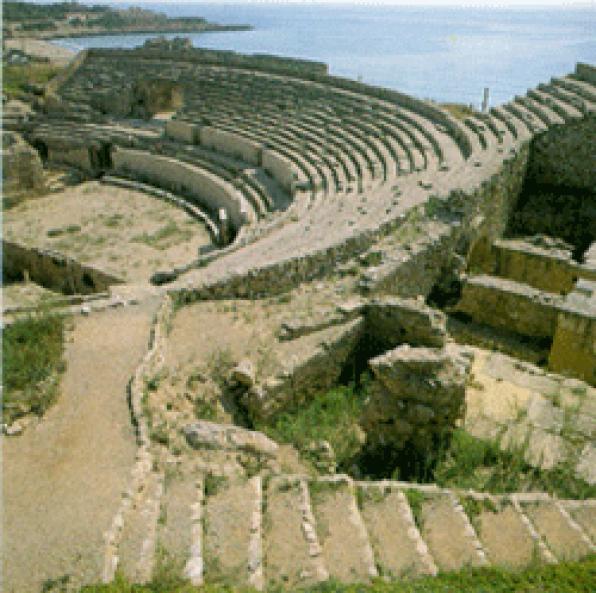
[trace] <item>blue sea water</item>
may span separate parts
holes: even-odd
[[[149,5],[153,9],[174,16],[202,16],[212,21],[229,24],[252,24],[254,31],[190,34],[196,47],[231,50],[248,53],[266,53],[319,60],[328,63],[332,73],[399,90],[421,98],[479,104],[484,86],[490,88],[491,104],[500,104],[550,78],[570,72],[578,61],[596,63],[596,7],[557,9],[514,9],[411,7],[372,5],[326,5],[267,3],[219,4],[213,3],[179,4],[173,2]],[[118,35],[57,40],[58,44],[77,49],[92,47],[134,47],[153,35]]]

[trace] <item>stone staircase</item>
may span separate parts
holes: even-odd
[[[314,478],[295,475],[255,476],[251,478],[227,477],[177,470],[168,477],[153,476],[125,519],[116,568],[134,582],[148,581],[156,565],[166,554],[193,583],[231,583],[263,589],[275,585],[291,586],[311,584],[333,578],[343,582],[367,582],[375,578],[398,579],[458,570],[467,566],[498,566],[520,569],[537,560],[548,563],[580,559],[596,551],[593,540],[596,529],[596,501],[563,501],[542,493],[494,495],[443,489],[436,486],[391,481],[359,482],[343,475]]]
[[[575,359],[589,361],[593,355],[590,342],[595,331],[596,309],[595,290],[596,271],[590,262],[581,264],[573,260],[570,247],[554,239],[539,236],[521,239],[501,239],[494,242],[487,254],[476,260],[473,253],[470,265],[470,272],[464,283],[461,298],[451,311],[465,316],[481,328],[492,328],[506,336],[541,341],[549,357],[550,369],[576,376],[594,385],[596,378],[590,362],[583,366],[578,362],[575,366],[567,360],[561,360],[561,354],[573,347]]]

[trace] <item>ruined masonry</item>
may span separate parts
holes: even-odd
[[[255,425],[308,402],[316,394],[341,383],[347,369],[371,371],[371,395],[364,408],[361,436],[368,444],[425,451],[464,420],[475,347],[500,351],[527,364],[547,369],[583,395],[578,408],[592,415],[596,374],[596,237],[594,231],[596,104],[596,68],[587,64],[485,114],[473,112],[459,120],[436,104],[328,74],[324,63],[195,49],[161,40],[132,50],[91,49],[80,53],[58,78],[50,82],[35,112],[6,122],[5,149],[21,170],[37,171],[41,163],[69,167],[108,186],[131,188],[184,209],[208,228],[214,249],[189,254],[186,265],[156,271],[145,283],[129,284],[77,263],[72,257],[17,244],[4,244],[4,256],[15,277],[25,269],[31,280],[78,298],[60,302],[63,311],[99,318],[113,307],[133,308],[146,305],[154,316],[147,349],[122,397],[129,397],[137,450],[126,488],[98,538],[103,544],[87,550],[89,571],[70,582],[112,581],[118,570],[137,583],[149,581],[164,549],[191,583],[232,582],[256,587],[304,585],[334,578],[347,582],[402,578],[487,565],[520,568],[534,563],[578,559],[595,552],[596,501],[559,500],[544,493],[487,494],[391,480],[366,481],[343,474],[314,475],[288,469],[283,446],[234,420],[242,411]],[[191,326],[189,312],[221,320],[223,303],[272,303],[269,316],[235,321],[245,353],[224,381],[234,397],[226,409],[193,418],[182,395],[163,403],[162,394],[198,384],[217,393],[216,381],[184,365],[195,350],[204,353],[230,329],[199,327],[186,349],[175,341]],[[594,458],[593,427],[581,432],[581,451],[573,452],[578,474],[596,480],[587,469]],[[578,230],[561,224],[567,207],[592,222]],[[568,200],[549,218],[554,193]]]

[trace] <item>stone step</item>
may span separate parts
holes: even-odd
[[[510,501],[506,499],[498,499],[488,496],[462,496],[461,501],[475,529],[491,564],[511,569],[522,569],[541,557],[540,549],[523,519],[521,515]]]
[[[579,525],[591,540],[592,544],[596,543],[596,500],[588,500],[584,501],[562,501],[561,504],[570,515],[575,522]]]
[[[154,472],[150,472],[145,481],[142,490],[136,494],[130,509],[124,518],[124,525],[118,551],[118,559],[117,570],[130,580],[130,582],[141,583],[147,582],[151,579],[155,562],[155,558],[158,521],[160,516],[160,506],[163,490],[163,476]]]
[[[179,470],[173,469],[166,472],[164,480],[164,487],[158,524],[157,539],[157,549],[164,552],[166,561],[173,564],[179,573],[183,574],[190,560],[193,543],[193,527],[192,522],[193,506],[200,502],[201,495],[197,486],[197,477]]]
[[[268,484],[266,495],[263,541],[264,575],[267,586],[283,585],[293,587],[313,584],[329,578],[322,556],[322,550],[317,537],[307,484],[304,479],[291,476],[273,477]]]
[[[554,240],[549,243],[536,241],[534,237],[515,239],[501,239],[493,242],[492,253],[494,257],[494,268],[487,272],[518,282],[527,284],[536,289],[557,294],[566,293],[572,289],[578,276],[582,275],[581,267],[572,258],[571,249],[567,249],[565,245],[557,244]]]
[[[323,552],[323,557],[330,577],[345,582],[365,582],[378,575],[373,554],[364,523],[357,507],[354,484],[346,475],[309,482],[311,499],[316,523],[317,533]]]
[[[262,584],[261,520],[262,504],[261,478],[257,477],[246,480],[212,476],[205,476],[205,494],[203,516],[204,537],[203,544],[204,576],[205,582],[232,582],[239,585],[254,586],[260,589]]]
[[[481,275],[468,277],[463,287],[462,296],[454,311],[469,315],[474,321],[536,338],[551,338],[555,331],[558,309],[562,303],[562,297],[536,289],[526,284],[494,276]]]
[[[446,571],[458,570],[467,566],[484,566],[487,562],[485,554],[473,528],[462,507],[453,494],[446,492],[433,493],[414,490],[408,490],[407,494],[422,535],[439,570]]]
[[[575,521],[570,521],[568,513],[554,500],[545,499],[537,501],[526,501],[520,500],[520,505],[523,511],[547,545],[557,559],[561,561],[579,560],[595,550],[588,538]]]
[[[437,568],[416,526],[412,512],[405,496],[396,486],[389,484],[362,484],[358,485],[358,498],[361,514],[366,526],[374,553],[379,574],[384,577],[397,578],[406,575],[416,576],[437,574]]]

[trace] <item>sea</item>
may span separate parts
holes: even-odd
[[[327,63],[331,73],[398,90],[420,98],[469,104],[478,107],[481,102],[484,88],[489,88],[490,105],[498,105],[551,78],[571,72],[578,61],[596,63],[596,4],[583,8],[488,8],[410,7],[375,4],[309,4],[275,2],[213,3],[185,3],[168,2],[146,4],[148,8],[173,16],[202,16],[211,21],[226,24],[251,24],[254,31],[212,32],[188,35],[196,47],[237,51],[251,54],[262,53],[311,59]],[[62,39],[54,41],[60,45],[78,50],[91,47],[135,47],[154,35],[134,34]],[[118,7],[128,6],[119,2]]]

